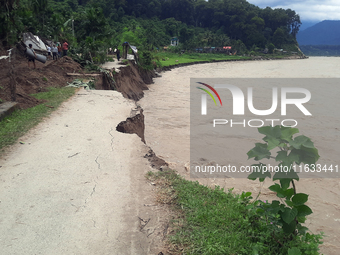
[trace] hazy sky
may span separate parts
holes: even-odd
[[[301,21],[311,21],[334,20],[340,20],[340,0],[284,0],[286,1],[278,0],[246,0],[249,2],[259,7],[264,8],[268,6],[272,8],[280,8],[287,9],[289,8],[296,11],[300,16]]]

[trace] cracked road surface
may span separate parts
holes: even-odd
[[[97,254],[158,254],[160,242],[159,233],[163,231],[161,217],[164,209],[157,206],[147,207],[143,205],[154,203],[152,187],[143,176],[151,169],[147,161],[143,156],[147,153],[148,149],[135,134],[124,134],[116,131],[117,124],[129,117],[131,109],[135,107],[135,103],[122,97],[120,93],[113,91],[91,91],[79,90],[76,95],[63,105],[47,119],[19,140],[25,143],[12,146],[0,160],[0,254],[16,255],[43,254]],[[141,228],[141,220],[149,223]]]

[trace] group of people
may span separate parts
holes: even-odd
[[[54,44],[52,44],[51,47],[48,45],[47,44],[48,57],[53,58],[51,59],[56,60],[61,57],[63,51],[63,56],[67,56],[68,47],[68,43],[65,41],[62,46],[60,43]]]
[[[63,51],[63,56],[67,56],[68,47],[68,43],[66,41],[61,45],[59,42],[56,44],[53,43],[50,48],[50,45],[46,45],[47,51],[48,56],[46,57],[55,60],[62,57],[62,53]],[[35,60],[37,56],[32,46],[32,44],[29,44],[29,49],[33,52],[34,56],[34,57],[31,55],[27,55],[28,61],[28,67],[30,67],[30,62],[33,62],[34,69],[35,67],[36,69]]]

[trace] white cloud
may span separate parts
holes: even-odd
[[[340,20],[340,0],[326,0],[322,1],[312,0],[288,0],[284,1],[276,0],[249,0],[247,1],[262,8],[264,8],[268,6],[272,8],[278,8],[291,9],[296,11],[300,15],[300,19],[304,21],[311,21],[334,20]]]

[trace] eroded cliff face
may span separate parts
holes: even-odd
[[[131,117],[127,118],[126,120],[119,123],[116,128],[117,131],[124,133],[136,134],[141,138],[142,142],[147,143],[145,142],[144,133],[145,129],[144,120],[143,110],[139,107],[135,108],[137,109],[131,111]]]
[[[155,77],[155,73],[152,71],[148,71],[139,69],[136,65],[131,62],[130,61],[129,65],[121,68],[119,73],[114,75],[115,85],[115,89],[123,94],[124,97],[134,100],[136,102],[144,96],[143,90],[148,90],[147,84],[153,83],[153,78]],[[143,110],[140,106],[136,106],[136,108],[131,110],[130,117],[125,120],[121,122],[117,125],[116,130],[123,133],[136,134],[140,137],[143,142],[147,145],[147,143],[144,136],[145,128]],[[161,170],[169,164],[162,159],[158,158],[150,147],[148,153],[144,157],[148,159],[152,167]]]
[[[120,72],[114,75],[115,85],[115,89],[123,94],[124,97],[137,101],[144,96],[144,90],[148,90],[147,84],[153,83],[153,78],[155,77],[155,73],[153,71],[149,71],[140,69],[137,65],[130,61],[129,64],[121,68],[120,67]]]

